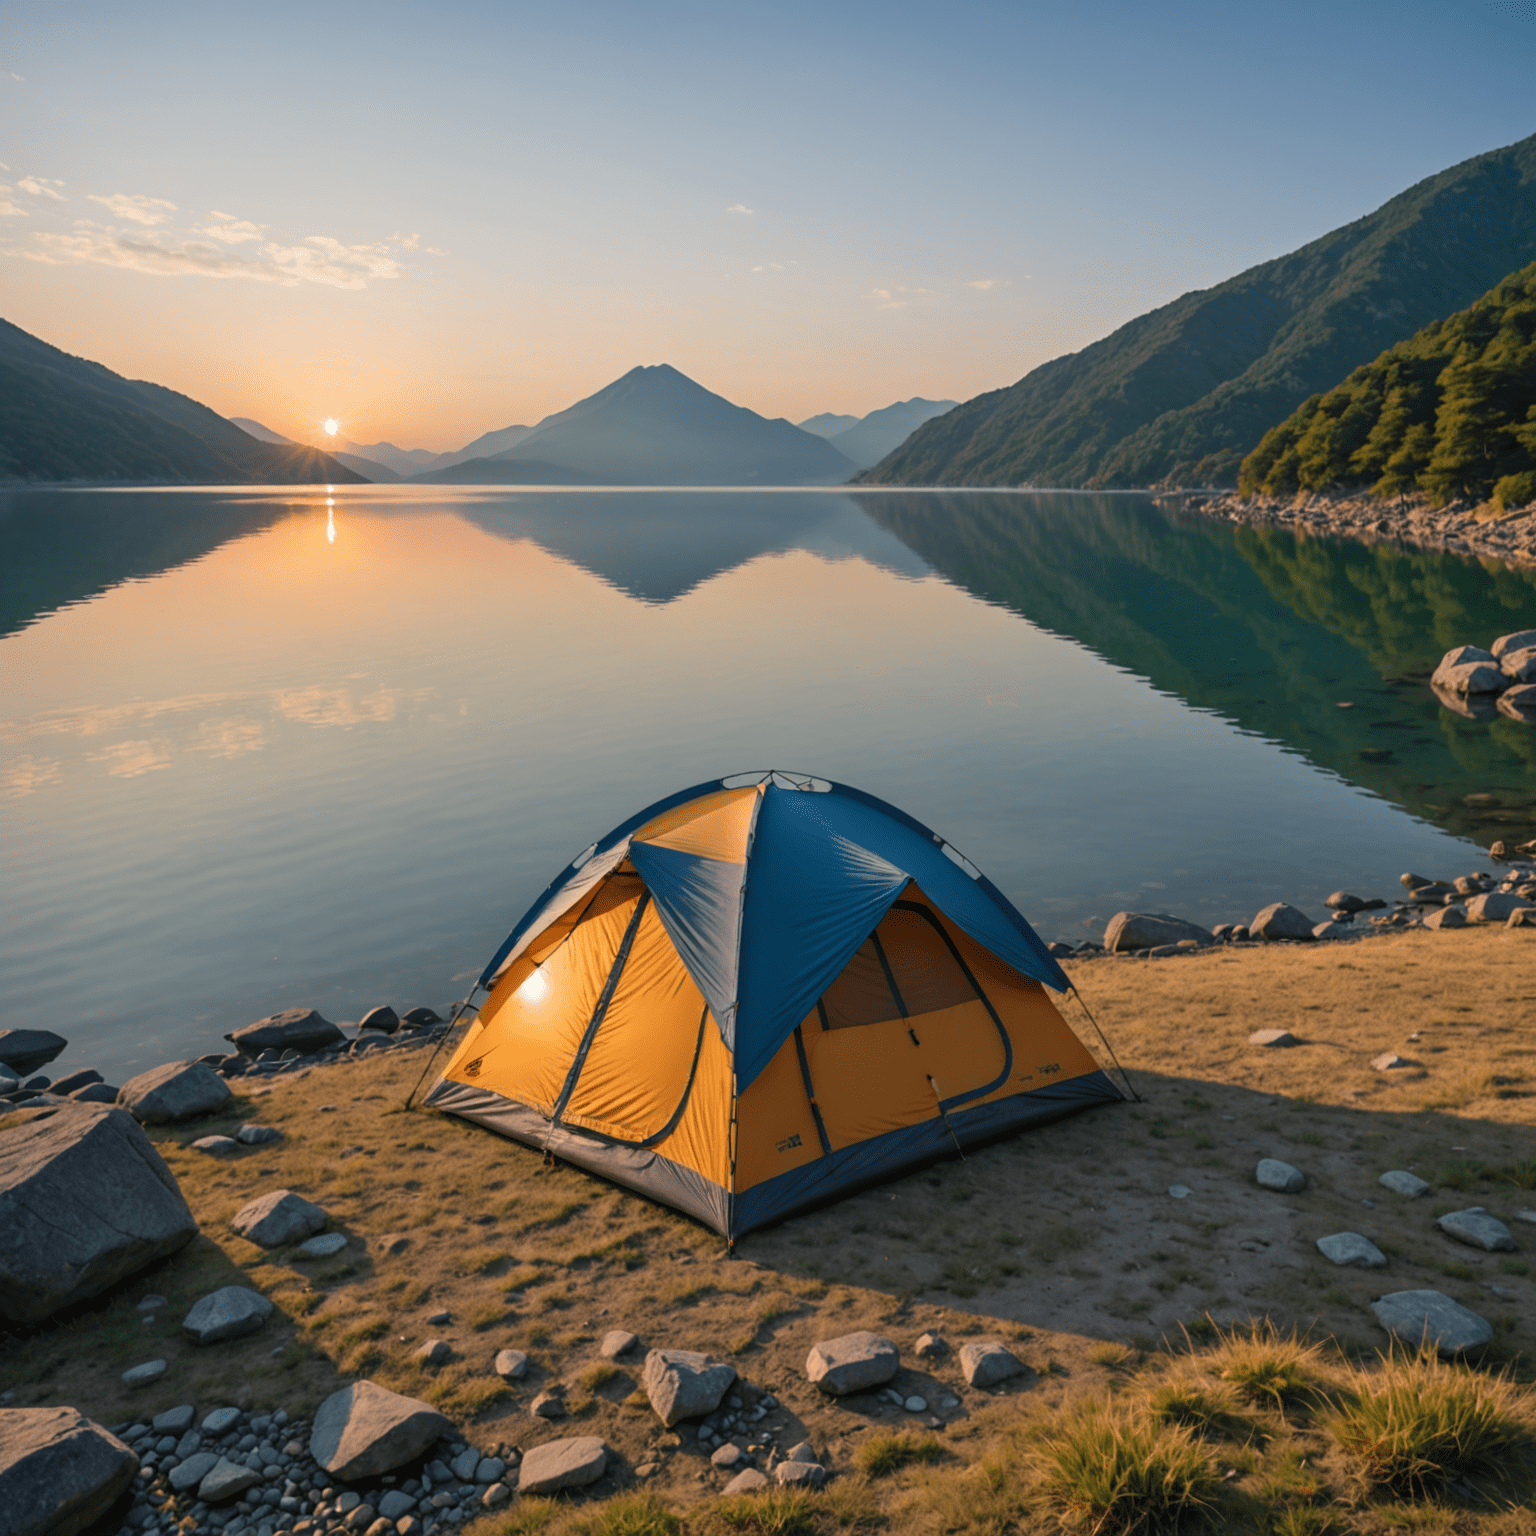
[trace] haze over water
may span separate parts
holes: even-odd
[[[1442,556],[1313,541],[1167,516],[1141,497],[720,492],[486,492],[367,486],[344,491],[51,493],[0,497],[8,579],[0,651],[9,694],[0,761],[9,817],[11,939],[0,976],[7,1021],[55,1028],[72,1042],[57,1067],[94,1064],[114,1080],[169,1058],[217,1050],[222,1032],[284,1007],[311,1005],[344,1021],[379,1003],[444,1007],[460,995],[531,900],[574,853],[653,798],[720,775],[778,766],[853,783],[912,812],[970,855],[1048,938],[1082,939],[1124,906],[1239,922],[1278,898],[1312,911],[1338,886],[1390,898],[1402,869],[1452,875],[1487,863],[1468,835],[1536,814],[1536,730],[1455,719],[1437,706],[1421,677],[1449,644],[1488,641],[1536,608],[1536,579]]]

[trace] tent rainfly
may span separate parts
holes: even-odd
[[[924,826],[892,806],[848,786],[775,772],[703,783],[658,802],[619,826],[563,870],[516,927],[479,978],[488,995],[424,1103],[531,1145],[686,1212],[730,1238],[1003,1134],[1123,1097],[1058,1012],[1046,989],[1064,992],[1070,983],[1028,923],[998,890]]]

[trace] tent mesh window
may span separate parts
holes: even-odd
[[[937,920],[920,904],[903,901],[893,907],[823,995],[817,1010],[824,1030],[851,1028],[925,1014],[978,1000],[979,995],[953,951]]]

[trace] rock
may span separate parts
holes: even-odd
[[[1324,905],[1336,911],[1354,913],[1365,909],[1366,903],[1362,898],[1342,890],[1330,894],[1325,900]]]
[[[0,1063],[11,1070],[18,1078],[24,1078],[55,1059],[66,1047],[68,1042],[61,1036],[46,1030],[22,1029],[2,1029],[0,1033]]]
[[[76,1103],[95,1103],[116,1104],[121,1089],[116,1086],[104,1083],[93,1083],[72,1092],[69,1097]]]
[[[1466,909],[1459,905],[1452,905],[1440,908],[1427,914],[1423,920],[1423,925],[1426,929],[1437,930],[1452,930],[1465,928],[1468,924]]]
[[[286,1188],[269,1192],[244,1206],[231,1221],[231,1228],[239,1235],[264,1248],[271,1249],[304,1239],[322,1230],[328,1222],[328,1213]]]
[[[809,1352],[806,1365],[807,1379],[824,1393],[837,1396],[863,1391],[891,1380],[900,1366],[899,1350],[888,1339],[868,1331],[859,1331],[828,1340],[819,1341]]]
[[[192,1149],[211,1155],[224,1155],[238,1150],[238,1144],[233,1138],[223,1135],[211,1135],[194,1140],[191,1144]]]
[[[1313,940],[1324,941],[1350,939],[1356,936],[1356,930],[1348,923],[1329,920],[1313,926],[1312,934]]]
[[[1413,888],[1410,894],[1417,905],[1441,905],[1456,895],[1454,887],[1444,882],[1435,882]]]
[[[916,1395],[912,1395],[905,1398],[903,1402],[903,1407],[907,1412],[920,1414],[926,1412],[928,1405],[926,1399]]]
[[[449,1469],[462,1482],[472,1481],[480,1460],[480,1452],[471,1446],[449,1461]]]
[[[1522,909],[1512,913],[1506,923],[1506,928],[1536,928],[1536,912],[1528,909]]]
[[[1440,1217],[1436,1224],[1443,1232],[1462,1243],[1488,1251],[1515,1251],[1516,1245],[1507,1227],[1480,1207],[1452,1212]]]
[[[398,1489],[390,1489],[381,1496],[377,1505],[378,1516],[392,1523],[410,1513],[416,1506],[417,1500]]]
[[[1468,921],[1474,923],[1503,923],[1515,912],[1530,909],[1536,904],[1512,893],[1500,892],[1488,892],[1469,899],[1466,907]]]
[[[1401,886],[1402,885],[1411,892],[1416,889],[1424,886],[1433,883],[1429,878],[1412,872],[1406,872],[1399,877]]]
[[[1442,1355],[1453,1355],[1485,1345],[1492,1339],[1492,1328],[1486,1320],[1436,1290],[1389,1292],[1371,1305],[1378,1324],[1411,1347],[1426,1343],[1433,1344]]]
[[[1446,653],[1432,675],[1431,684],[1452,694],[1486,693],[1497,692],[1505,686],[1506,681],[1493,654],[1474,646],[1462,646]]]
[[[276,1127],[248,1123],[242,1125],[236,1133],[236,1140],[244,1145],[258,1145],[283,1140],[284,1133]]]
[[[447,1326],[452,1320],[451,1311],[443,1310],[429,1316],[426,1320],[429,1326]]]
[[[260,1473],[221,1457],[198,1485],[197,1496],[199,1500],[212,1504],[226,1502],[264,1481]]]
[[[438,1366],[448,1363],[452,1357],[452,1349],[448,1343],[440,1339],[430,1339],[419,1346],[412,1354],[412,1358],[430,1366]]]
[[[550,1441],[531,1448],[524,1453],[519,1470],[518,1489],[519,1495],[544,1495],[590,1484],[602,1477],[607,1467],[608,1450],[601,1438],[589,1436]]]
[[[380,1476],[421,1456],[438,1438],[453,1434],[451,1422],[426,1402],[393,1393],[371,1381],[361,1380],[327,1397],[315,1414],[308,1444],[309,1454],[324,1470],[347,1482]]]
[[[1212,934],[1195,924],[1169,914],[1121,912],[1115,915],[1107,925],[1103,942],[1105,950],[1112,953],[1134,952],[1190,940],[1201,946],[1209,945],[1214,942]]]
[[[773,1478],[780,1487],[800,1487],[814,1489],[820,1488],[826,1482],[827,1472],[823,1466],[815,1462],[785,1460],[774,1467]]]
[[[152,1429],[159,1434],[180,1435],[189,1430],[195,1416],[195,1407],[190,1404],[183,1404],[165,1411],[153,1418],[151,1422]],[[156,1298],[164,1306],[164,1298]]]
[[[1297,1039],[1290,1030],[1279,1028],[1267,1028],[1252,1032],[1248,1038],[1248,1044],[1268,1048],[1285,1048],[1297,1044]]]
[[[1183,1200],[1190,1197],[1193,1193],[1192,1187],[1181,1184],[1175,1184],[1168,1187],[1168,1193],[1171,1198]]]
[[[1286,903],[1278,902],[1266,907],[1260,911],[1249,925],[1251,937],[1269,942],[1282,941],[1310,941],[1313,937],[1314,922],[1297,908]]]
[[[1370,1066],[1375,1070],[1381,1072],[1410,1068],[1416,1064],[1410,1060],[1394,1052],[1384,1052],[1371,1059]]]
[[[183,1492],[200,1484],[205,1476],[215,1468],[221,1459],[216,1453],[199,1451],[178,1462],[171,1470],[167,1479],[174,1491]]]
[[[240,1417],[241,1410],[236,1407],[226,1407],[211,1411],[203,1419],[200,1427],[205,1433],[215,1437],[223,1435],[237,1423]]]
[[[985,1388],[1022,1373],[1027,1369],[1004,1345],[996,1341],[967,1342],[960,1347],[959,1356],[962,1372],[968,1385],[979,1388]]]
[[[727,1483],[722,1491],[724,1497],[733,1497],[758,1492],[769,1486],[769,1479],[761,1472],[754,1468],[748,1468],[738,1474]]]
[[[0,1516],[6,1536],[74,1536],[104,1515],[133,1483],[140,1458],[118,1438],[71,1407],[0,1409]]]
[[[305,1055],[346,1043],[345,1034],[313,1009],[295,1009],[274,1014],[224,1036],[245,1056],[254,1058],[266,1050],[282,1051],[294,1048]]]
[[[1377,1268],[1386,1266],[1386,1257],[1374,1244],[1360,1234],[1346,1232],[1318,1238],[1315,1246],[1336,1265],[1350,1265],[1365,1268]]]
[[[50,1086],[53,1093],[60,1096],[69,1096],[79,1089],[104,1082],[102,1075],[93,1069],[80,1069],[52,1082]]]
[[[651,1406],[669,1429],[683,1420],[713,1412],[736,1379],[735,1367],[715,1361],[702,1353],[679,1350],[651,1350],[645,1360],[643,1381]]]
[[[501,1478],[506,1469],[506,1462],[498,1457],[481,1457],[474,1471],[474,1481],[479,1484],[489,1484],[495,1482]]]
[[[949,1353],[950,1345],[942,1336],[926,1331],[917,1340],[913,1351],[922,1358],[941,1357]]]
[[[528,1363],[528,1356],[523,1352],[513,1349],[503,1349],[496,1354],[493,1364],[494,1373],[504,1379],[520,1379],[526,1374]]]
[[[443,1022],[439,1015],[429,1007],[414,1007],[403,1016],[402,1022],[413,1027],[422,1027]]]
[[[119,1090],[118,1100],[121,1106],[142,1123],[161,1123],[190,1119],[219,1109],[233,1096],[227,1081],[201,1062],[171,1062],[129,1079]]]
[[[628,1331],[615,1329],[606,1333],[599,1347],[600,1356],[609,1360],[615,1360],[625,1354],[639,1342],[636,1335]]]
[[[746,1453],[734,1444],[728,1442],[715,1449],[710,1458],[712,1465],[724,1469],[732,1469],[750,1460]]]
[[[487,1509],[496,1509],[509,1501],[511,1497],[510,1489],[503,1483],[499,1482],[492,1484],[485,1489],[480,1500],[483,1507]]]
[[[1527,724],[1536,723],[1536,683],[1522,683],[1511,687],[1497,699],[1497,711],[1515,720]]]
[[[1395,1193],[1410,1198],[1417,1198],[1427,1192],[1430,1187],[1428,1183],[1407,1170],[1392,1170],[1382,1174],[1378,1180],[1379,1184]]]
[[[198,1229],[173,1175],[138,1124],[127,1113],[111,1107],[70,1104],[46,1118],[35,1119],[0,1135],[0,1322],[37,1322],[66,1304],[104,1292],[134,1272],[183,1248]]]
[[[1300,1192],[1305,1186],[1305,1176],[1295,1167],[1277,1159],[1265,1158],[1258,1163],[1255,1172],[1256,1181],[1263,1187],[1273,1190],[1290,1193]]]
[[[530,1406],[530,1415],[538,1419],[554,1420],[566,1417],[567,1411],[561,1389],[548,1389],[536,1396]]]
[[[386,1034],[392,1034],[399,1028],[401,1021],[399,1016],[391,1006],[384,1005],[372,1009],[360,1020],[359,1028],[365,1030],[377,1030]]]
[[[1536,647],[1536,629],[1526,629],[1501,636],[1494,641],[1491,648],[1491,655],[1502,662],[1509,654]]]
[[[295,1257],[310,1259],[321,1259],[331,1257],[343,1251],[348,1245],[348,1238],[341,1232],[327,1232],[307,1240],[299,1245]]]
[[[230,1285],[200,1299],[189,1312],[182,1325],[184,1333],[195,1342],[204,1345],[242,1336],[259,1330],[272,1314],[273,1304],[262,1294],[242,1286]]]
[[[120,1378],[123,1384],[131,1388],[145,1385],[166,1373],[167,1362],[161,1359],[149,1361],[128,1369],[122,1373]]]

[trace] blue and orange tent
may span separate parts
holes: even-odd
[[[564,869],[507,938],[479,979],[489,993],[424,1103],[520,1140],[693,1215],[729,1238],[991,1138],[1122,1097],[1047,995],[1070,986],[1056,961],[1008,899],[928,829],[891,805],[846,786],[776,772],[704,783],[654,804],[616,828]]]

